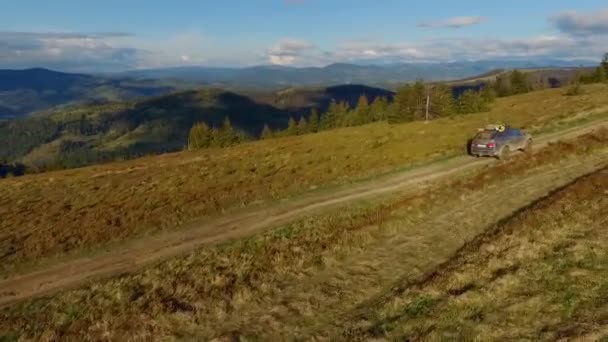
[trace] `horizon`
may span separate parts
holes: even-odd
[[[512,68],[507,67],[503,67],[490,70],[501,70],[520,69],[522,70],[544,68],[548,69],[557,68],[586,68],[596,66],[598,62],[602,58],[588,59],[581,58],[575,59],[545,57],[545,58],[515,58],[493,59],[468,60],[446,61],[414,62],[379,63],[333,62],[328,64],[316,66],[297,66],[270,64],[262,64],[246,66],[222,66],[194,65],[183,65],[154,68],[148,68],[130,69],[100,72],[75,71],[56,69],[43,66],[35,66],[19,68],[0,68],[0,70],[17,71],[43,70],[53,72],[79,74],[95,74],[106,75],[121,74],[130,72],[177,69],[226,69],[239,70],[257,68],[307,69],[322,69],[337,65],[342,65],[362,67],[392,67],[402,65],[439,65],[462,64],[470,63],[471,64],[489,62],[503,63],[514,62],[549,62],[541,66],[528,66]],[[552,62],[568,62],[572,65],[564,66],[560,66],[549,64]]]
[[[146,69],[185,67],[238,68],[257,66],[321,67],[339,63],[366,65],[470,62],[489,60],[542,59],[598,61],[608,43],[608,6],[597,0],[578,1],[575,6],[564,0],[547,3],[530,3],[520,0],[507,4],[489,3],[477,0],[461,4],[442,3],[436,0],[419,4],[407,4],[394,0],[371,4],[364,1],[266,0],[255,3],[240,1],[221,3],[206,1],[183,0],[178,4],[150,4],[137,0],[125,4],[112,0],[101,3],[81,3],[74,0],[65,0],[41,4],[26,0],[6,6],[0,15],[0,69],[16,69],[41,68],[70,72],[102,73]]]

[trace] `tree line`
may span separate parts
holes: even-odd
[[[608,53],[605,53],[599,66],[597,66],[593,72],[588,74],[582,75],[580,76],[579,81],[586,84],[604,82],[608,81]]]
[[[356,105],[352,107],[346,102],[331,101],[326,112],[320,114],[318,110],[313,108],[307,116],[301,116],[297,119],[290,116],[287,128],[283,130],[273,131],[265,124],[260,139],[266,139],[277,137],[306,134],[336,128],[357,126],[380,121],[386,121],[390,123],[399,123],[420,120],[427,120],[464,114],[488,111],[497,96],[492,86],[479,89],[470,89],[466,90],[456,97],[451,87],[441,84],[425,84],[421,79],[414,83],[402,86],[396,92],[392,99],[381,96],[370,101],[366,95],[361,95]]]
[[[494,84],[476,89],[467,89],[456,97],[452,88],[443,84],[428,84],[420,80],[411,84],[404,85],[398,89],[392,99],[382,96],[377,97],[371,101],[366,95],[361,95],[355,106],[351,107],[348,102],[331,100],[327,109],[324,113],[320,113],[316,108],[311,109],[308,115],[302,115],[297,118],[291,116],[285,129],[272,130],[266,123],[263,128],[258,138],[263,140],[272,138],[315,133],[321,131],[345,127],[357,126],[380,121],[386,121],[390,123],[399,123],[420,120],[430,120],[443,117],[488,111],[497,96],[497,92]],[[203,122],[197,122],[191,128],[188,141],[188,149],[193,150],[210,147],[225,147],[234,145],[254,138],[238,132],[232,126],[227,118],[219,128],[209,126]],[[518,73],[515,78],[515,84],[521,80],[525,81],[525,75],[521,78]]]
[[[190,130],[188,141],[187,149],[190,150],[213,147],[226,147],[241,143],[245,141],[251,140],[248,134],[243,131],[238,130],[233,127],[228,117],[226,117],[220,127],[210,127],[204,122],[198,122],[194,124]]]

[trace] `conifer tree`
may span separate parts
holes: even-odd
[[[308,132],[312,133],[316,133],[319,129],[319,114],[317,110],[318,109],[313,108],[310,113],[308,120]]]
[[[188,150],[194,150],[208,147],[211,143],[211,131],[207,125],[203,122],[198,122],[193,125],[190,131],[188,142]]]
[[[396,93],[394,100],[394,105],[390,114],[389,119],[390,122],[401,122],[412,121],[418,119],[423,119],[425,115],[426,96],[426,91],[425,86],[422,80],[418,80],[413,84],[409,84],[399,88]]]
[[[352,125],[362,125],[371,121],[370,116],[370,107],[368,99],[366,95],[361,95],[358,100],[357,105],[353,112],[353,116]]]
[[[297,130],[299,135],[308,133],[308,124],[306,118],[303,116],[301,116],[299,121],[298,124]]]
[[[260,139],[265,140],[270,139],[274,137],[274,133],[273,132],[267,124],[265,124],[261,133]]]
[[[370,116],[372,121],[379,121],[386,120],[387,118],[388,101],[386,97],[380,96],[375,99],[370,106]]]
[[[454,97],[451,88],[446,85],[440,84],[435,86],[429,91],[430,97],[430,106],[429,110],[430,114],[434,117],[444,117],[453,115],[455,111]]]
[[[326,112],[321,118],[319,130],[323,130],[330,129],[336,127],[337,125],[338,118],[340,114],[340,107],[338,103],[333,99],[332,99]]]
[[[513,70],[510,75],[511,95],[520,94],[526,93],[530,91],[530,89],[527,78],[526,74],[523,73],[518,70]]]
[[[224,147],[233,145],[237,143],[239,139],[237,133],[233,127],[230,120],[228,116],[226,116],[223,122],[221,128],[217,132],[216,138],[217,140],[215,145],[219,147]]]
[[[473,113],[485,111],[489,109],[484,99],[480,93],[476,91],[472,90],[466,90],[459,98],[457,102],[457,109],[458,113],[464,114],[469,113]]]
[[[292,117],[291,116],[288,122],[288,126],[286,131],[286,135],[292,136],[293,135],[297,135],[298,133],[298,126],[294,118]]]

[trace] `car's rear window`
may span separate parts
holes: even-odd
[[[483,131],[485,132],[480,132],[477,136],[478,139],[492,139],[494,136],[496,132],[492,131]]]

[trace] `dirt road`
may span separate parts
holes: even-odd
[[[280,226],[309,214],[331,209],[351,202],[406,189],[415,185],[451,176],[467,170],[471,170],[495,162],[491,159],[476,159],[461,155],[444,162],[385,176],[331,192],[305,195],[269,208],[250,210],[205,222],[193,222],[178,230],[140,239],[126,244],[112,250],[108,250],[89,257],[82,257],[48,266],[43,269],[11,277],[0,281],[0,308],[29,298],[50,294],[57,291],[75,287],[89,280],[133,271],[161,260],[186,253],[202,246],[231,240],[248,236],[263,230]],[[608,120],[588,124],[538,138],[535,143],[536,148],[557,140],[570,138],[587,133],[602,126],[608,126]]]

